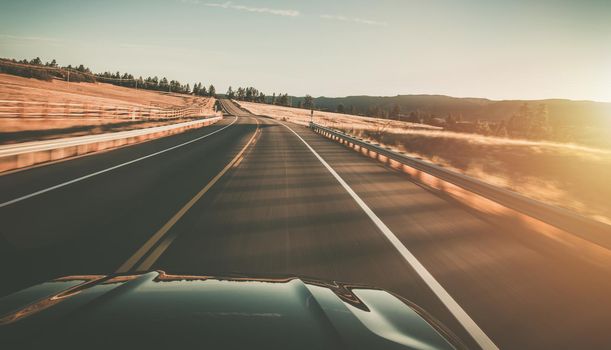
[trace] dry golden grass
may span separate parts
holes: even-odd
[[[611,148],[599,148],[581,144],[511,139],[445,131],[439,128],[423,127],[409,123],[398,122],[331,113],[315,112],[315,122],[333,128],[361,137],[455,171],[553,205],[566,208],[603,222],[611,223]],[[309,111],[299,109],[240,102],[243,106],[252,112],[305,125],[309,122]],[[606,134],[611,135],[611,129]]]
[[[70,83],[58,80],[50,81],[43,81],[4,74],[0,74],[0,112],[16,112],[17,116],[11,115],[0,116],[0,143],[7,143],[92,134],[155,126],[177,122],[177,120],[140,120],[120,119],[117,115],[105,114],[104,108],[135,109],[179,109],[189,107],[202,108],[207,115],[216,115],[213,109],[215,100],[211,98],[177,94],[171,94],[145,90],[121,87],[102,83]],[[59,112],[60,114],[69,110],[87,110],[85,117],[45,115]],[[15,105],[27,107],[15,109]],[[26,103],[15,104],[20,101]]]
[[[99,105],[134,106],[152,106],[166,108],[179,108],[194,105],[200,105],[213,107],[213,103],[210,98],[176,94],[169,94],[146,90],[121,87],[103,83],[69,83],[61,80],[43,81],[4,74],[0,74],[0,100],[34,101]]]
[[[319,124],[339,128],[349,127],[355,129],[374,129],[385,130],[396,129],[441,130],[441,128],[427,125],[391,120],[387,120],[367,117],[336,113],[318,111],[314,111],[314,121]],[[273,118],[280,119],[284,118],[294,123],[302,125],[308,125],[310,118],[310,110],[249,102],[237,101],[242,107],[257,115],[266,115]]]

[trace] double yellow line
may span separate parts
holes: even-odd
[[[132,270],[137,263],[150,251],[150,253],[142,263],[137,267],[135,271],[144,271],[148,270],[170,245],[176,237],[176,235],[165,236],[168,232],[188,211],[205,193],[207,193],[222,176],[242,159],[244,153],[250,145],[254,142],[256,137],[260,133],[259,120],[255,118],[257,125],[255,132],[246,144],[234,158],[204,187],[190,200],[165,224],[152,236],[126,261],[120,266],[116,273],[125,273]],[[160,244],[154,247],[164,236],[165,238]]]

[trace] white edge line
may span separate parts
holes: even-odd
[[[171,147],[145,156],[126,162],[92,173],[49,187],[48,188],[31,193],[0,204],[0,208],[25,200],[68,185],[105,173],[142,160],[167,152],[200,140],[217,133],[233,125],[237,121],[238,117],[235,117],[231,123],[215,131],[191,140]]]
[[[493,342],[432,275],[402,243],[397,237],[342,178],[337,173],[306,141],[291,128],[283,123],[279,123],[288,129],[299,138],[336,179],[362,209],[402,256],[414,269],[458,321],[473,338],[482,349],[487,350],[498,350],[498,348]]]

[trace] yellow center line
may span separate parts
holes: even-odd
[[[233,167],[236,168],[238,167],[243,159],[243,157],[241,157],[234,163]]]
[[[188,202],[142,246],[124,263],[122,264],[116,272],[119,273],[125,273],[131,270],[137,262],[141,260],[159,240],[163,238],[166,234],[186,213],[221,177],[235,164],[254,140],[259,130],[259,120],[255,119],[257,123],[257,129],[251,138],[235,157],[203,188]],[[152,265],[173,241],[174,237],[171,237],[158,246],[145,260],[138,268],[138,271],[144,270],[148,270]]]

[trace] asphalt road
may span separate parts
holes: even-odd
[[[420,305],[458,334],[469,346],[478,347],[463,328],[464,320],[454,317],[437,291],[424,281],[422,270],[409,263],[380,227],[386,227],[492,341],[501,349],[588,349],[611,348],[611,279],[608,272],[546,238],[529,232],[513,232],[409,181],[406,177],[318,135],[304,127],[252,115],[225,101],[226,108],[234,115],[213,126],[125,148],[0,176],[0,261],[3,267],[2,294],[54,277],[72,274],[91,274],[159,268],[172,273],[205,274],[297,275],[366,284],[390,290]],[[180,147],[2,207],[5,202],[211,134]],[[374,221],[355,197],[360,198],[380,222]],[[335,176],[311,150],[316,152],[338,176]]]

